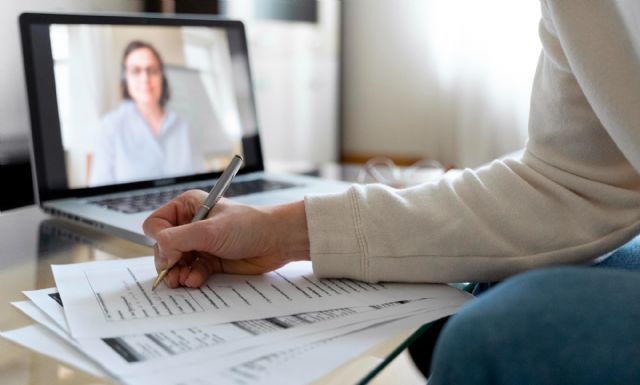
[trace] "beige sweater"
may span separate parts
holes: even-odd
[[[380,185],[354,186],[342,194],[306,197],[305,201],[314,271],[321,277],[348,277],[368,281],[446,282],[499,280],[524,270],[551,265],[587,263],[623,244],[640,232],[640,60],[636,43],[640,39],[633,27],[625,26],[620,6],[625,0],[543,0],[540,32],[543,48],[533,86],[528,142],[522,159],[497,161],[476,170],[467,170],[455,179],[397,191]]]

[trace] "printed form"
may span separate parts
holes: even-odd
[[[142,334],[183,328],[281,316],[299,313],[349,307],[367,306],[403,300],[411,300],[434,296],[451,289],[440,285],[416,284],[372,284],[346,279],[317,279],[313,274],[310,262],[292,263],[274,272],[257,276],[215,275],[199,289],[180,288],[171,290],[162,283],[154,293],[150,287],[157,274],[152,257],[51,266],[72,337],[77,339],[119,337],[126,334]]]
[[[36,324],[13,330],[0,332],[1,336],[17,344],[33,350],[39,353],[61,361],[86,372],[97,377],[105,378],[109,378],[108,374],[98,365],[90,360],[80,351],[69,343],[68,339],[62,338],[53,333],[45,327]]]
[[[386,309],[393,308],[392,315],[399,317],[403,313],[418,309],[439,309],[445,307],[457,306],[470,298],[467,294],[445,286],[438,294],[437,298],[413,301],[400,301],[370,306],[334,309],[324,311],[310,312],[282,316],[180,329],[173,329],[151,333],[125,334],[118,337],[72,340],[71,342],[93,359],[99,362],[115,376],[122,377],[138,373],[151,372],[173,366],[180,366],[195,362],[205,357],[211,358],[229,352],[238,347],[228,346],[246,338],[245,346],[251,346],[265,341],[255,340],[253,337],[306,326],[308,332],[310,325],[336,320],[331,327],[352,323],[361,315],[360,320],[384,317]],[[38,322],[60,335],[59,330],[64,330],[62,337],[71,338],[64,321],[62,305],[55,294],[55,289],[45,289],[24,294],[34,299],[33,303],[45,312],[57,324],[58,328],[53,328],[24,306],[30,303],[15,303],[14,305]],[[404,306],[411,303],[415,308]]]
[[[63,330],[68,331],[68,325],[64,313],[62,302],[56,287],[44,289],[27,291],[23,291],[24,295],[54,321]],[[35,321],[42,323],[38,320]]]
[[[459,292],[449,298],[413,301],[408,303],[395,303],[375,306],[363,311],[327,312],[328,319],[313,313],[305,314],[301,318],[309,317],[317,322],[326,321],[326,325],[314,325],[313,330],[297,331],[293,323],[286,329],[263,330],[250,338],[231,339],[214,350],[200,351],[201,355],[191,356],[177,352],[164,355],[166,359],[148,357],[147,365],[138,366],[132,371],[119,369],[107,356],[116,357],[116,352],[97,351],[82,343],[71,340],[67,332],[61,334],[56,330],[58,336],[85,353],[113,375],[130,384],[200,384],[202,380],[217,372],[214,383],[247,383],[272,382],[274,376],[281,381],[286,378],[294,383],[306,382],[323,374],[372,346],[404,330],[452,313],[471,296]],[[56,318],[55,314],[46,315],[27,300],[13,304],[42,325],[54,330],[63,325],[51,325],[51,321]],[[5,337],[31,348],[35,342],[43,346],[49,343],[31,329],[27,336],[26,331],[9,331]],[[76,355],[57,355],[41,351],[85,370],[93,363]],[[293,376],[290,368],[291,360],[298,361],[294,366],[303,369]],[[340,321],[341,317],[351,318],[351,322]],[[320,361],[315,357],[309,361],[309,354],[321,357]],[[122,347],[132,342],[124,338]],[[374,317],[364,314],[368,312],[378,313]],[[39,303],[44,308],[51,309],[47,304]],[[39,301],[48,298],[40,295]],[[176,378],[175,373],[183,373]],[[267,322],[272,320],[253,320]],[[21,335],[11,336],[14,332]],[[181,368],[176,371],[170,368]]]
[[[460,304],[447,306],[443,300],[439,306],[424,308],[420,311],[327,329],[321,332],[288,338],[280,338],[268,344],[263,344],[249,351],[217,358],[206,365],[202,363],[182,366],[179,370],[169,370],[150,372],[144,375],[132,376],[121,379],[128,385],[253,385],[266,384],[293,385],[311,382],[376,345],[406,330],[454,313]],[[413,306],[409,304],[403,306]]]

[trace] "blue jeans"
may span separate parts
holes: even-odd
[[[640,384],[640,238],[636,238],[595,267],[569,267],[542,269],[522,274],[504,281],[464,307],[447,322],[438,338],[433,356],[429,385],[500,384],[536,385],[553,384],[579,385],[594,384]]]

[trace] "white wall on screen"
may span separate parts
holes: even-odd
[[[3,118],[0,124],[0,140],[24,137],[28,135],[30,125],[24,76],[21,46],[19,33],[18,20],[19,14],[23,12],[62,12],[115,11],[129,11],[133,12],[142,10],[144,1],[140,0],[23,0],[19,1],[0,1],[0,43],[3,53],[0,57],[0,83],[2,87],[0,91],[0,114]]]

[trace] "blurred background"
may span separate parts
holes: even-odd
[[[526,141],[530,89],[540,49],[536,30],[541,11],[537,1],[515,2],[506,0],[261,0],[24,0],[0,3],[0,43],[4,51],[0,58],[0,175],[4,188],[0,189],[0,210],[31,204],[33,200],[28,152],[29,119],[17,19],[20,12],[149,12],[210,14],[242,20],[246,23],[263,149],[267,164],[301,164],[316,165],[331,162],[362,163],[375,156],[387,156],[397,163],[407,165],[424,158],[459,167],[475,167],[522,147]]]

